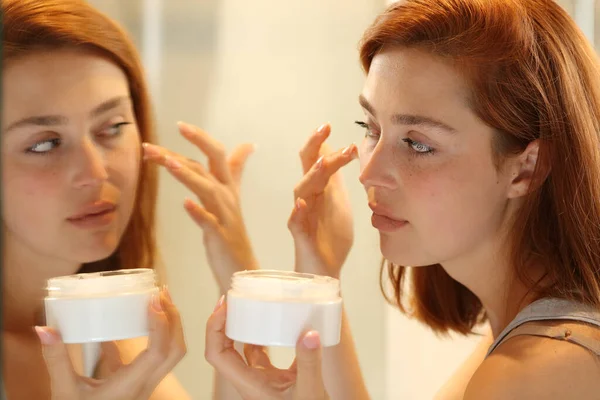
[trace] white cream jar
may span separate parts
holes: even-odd
[[[49,279],[47,285],[48,295],[45,299],[46,325],[59,331],[65,343],[84,343],[109,341],[126,339],[148,335],[148,308],[152,295],[160,293],[156,283],[155,272],[151,269],[128,269],[113,271],[77,274]]]
[[[262,270],[237,272],[233,275],[230,289],[227,294],[227,314],[226,335],[231,339],[239,342],[267,346],[277,346],[294,347],[301,334],[308,330],[315,330],[319,332],[321,342],[324,347],[337,345],[340,339],[342,312],[342,303],[339,280],[329,277],[291,272]]]

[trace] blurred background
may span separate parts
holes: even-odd
[[[175,123],[181,120],[201,126],[230,149],[243,142],[257,143],[259,150],[250,158],[243,177],[242,206],[250,236],[262,268],[288,270],[293,268],[293,245],[285,223],[293,206],[293,187],[302,175],[297,153],[308,135],[325,121],[332,124],[331,146],[336,149],[360,141],[363,133],[353,122],[363,116],[357,101],[364,79],[358,60],[358,42],[363,31],[390,2],[383,0],[312,0],[294,1],[254,0],[88,0],[94,5],[121,23],[129,32],[141,53],[152,93],[160,143],[177,152],[203,161],[202,156],[178,134]],[[440,338],[385,303],[379,289],[380,253],[376,231],[372,228],[365,195],[358,181],[358,162],[343,170],[355,217],[355,245],[343,270],[342,289],[364,376],[373,399],[430,399],[473,348],[477,338]],[[189,352],[174,372],[194,399],[211,399],[213,370],[204,359],[204,326],[219,296],[203,252],[200,229],[189,219],[182,206],[184,197],[190,194],[162,170],[159,204],[159,246],[166,265],[169,287],[183,316]],[[597,0],[561,0],[560,4],[575,18],[589,39],[600,45],[600,7]],[[293,357],[291,351],[274,349],[272,353],[276,365],[287,367]]]

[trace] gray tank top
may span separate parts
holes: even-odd
[[[600,310],[593,307],[569,300],[550,298],[545,298],[534,302],[523,309],[515,318],[501,333],[492,344],[487,353],[486,358],[502,343],[514,336],[523,335],[532,335],[567,341],[583,347],[600,356],[600,340],[597,336],[585,331],[581,325],[573,327],[573,323],[588,323],[589,329],[600,331]],[[534,321],[558,321],[565,322],[554,326],[538,324],[522,325]]]

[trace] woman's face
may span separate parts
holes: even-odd
[[[3,71],[4,98],[2,120],[2,175],[3,179],[2,216],[6,244],[45,257],[80,263],[95,261],[108,257],[116,249],[130,218],[134,204],[140,165],[140,137],[132,106],[128,82],[122,70],[107,59],[88,52],[65,49],[35,52],[10,61]]]
[[[369,204],[374,211],[372,223],[380,231],[380,245],[384,257],[398,265],[421,266],[473,258],[497,246],[503,224],[507,217],[507,208],[512,178],[505,168],[496,169],[492,157],[492,139],[495,133],[472,112],[468,105],[468,89],[465,81],[453,67],[442,59],[419,50],[396,48],[381,52],[373,59],[360,100],[365,113],[366,135],[360,147],[361,174],[360,179],[368,193]]]

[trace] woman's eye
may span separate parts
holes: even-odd
[[[355,121],[356,124],[366,130],[365,135],[365,137],[376,137],[379,135],[375,133],[374,133],[367,123],[366,123],[362,121]]]
[[[435,149],[423,143],[413,140],[409,138],[405,138],[401,140],[406,143],[413,152],[414,153],[420,155],[430,155],[434,153]],[[368,123],[361,121],[355,121],[356,124],[366,130],[365,137],[375,139],[379,138],[379,134],[373,131]]]
[[[27,149],[27,152],[35,154],[44,154],[49,152],[61,144],[61,140],[59,138],[50,139],[41,141],[36,143],[32,146]]]
[[[114,124],[109,127],[101,132],[102,137],[103,136],[114,137],[119,136],[122,132],[122,128],[127,125],[131,125],[131,122],[119,122],[121,123]]]
[[[415,141],[409,138],[404,138],[406,139],[402,139],[415,153],[422,154],[431,154],[435,151],[434,150],[433,148],[427,145],[417,141]]]
[[[63,143],[60,138],[53,138],[40,141],[36,143],[30,147],[26,149],[26,152],[34,154],[46,154],[50,152]],[[117,137],[122,133],[122,128],[127,125],[131,125],[131,122],[122,122],[111,125],[107,128],[103,130],[99,133],[100,136],[104,136],[108,138],[112,138]]]

